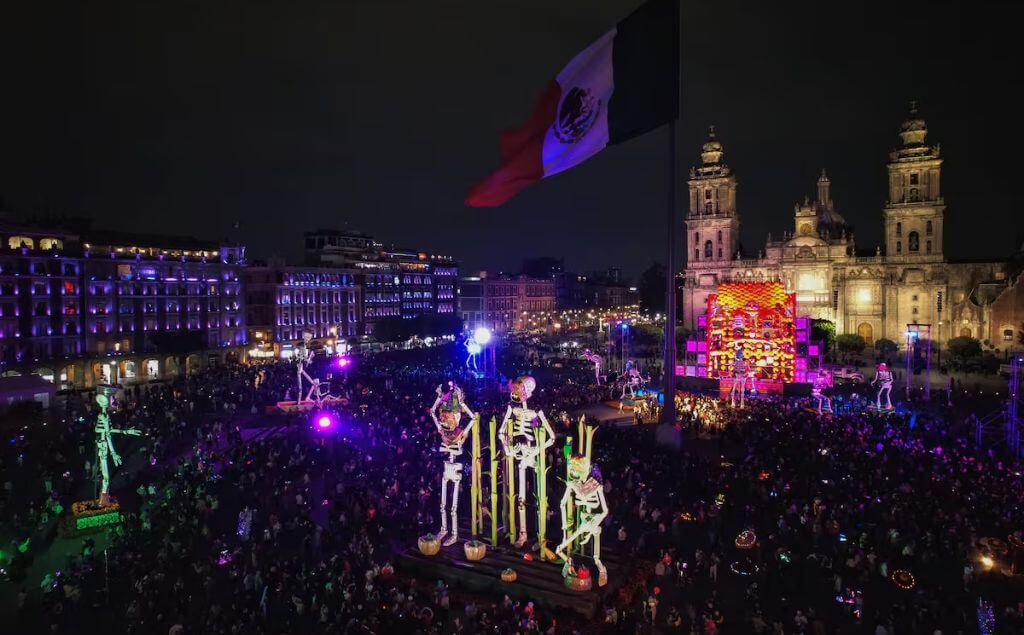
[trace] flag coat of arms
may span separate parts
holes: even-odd
[[[501,166],[471,189],[464,202],[471,207],[491,207],[501,205],[531,183],[578,165],[607,147],[645,133],[676,118],[679,107],[679,0],[650,0],[573,58],[543,92],[526,123],[520,128],[503,132],[500,137]]]

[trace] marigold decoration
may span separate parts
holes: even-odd
[[[916,585],[916,581],[913,575],[909,571],[900,569],[893,572],[892,577],[893,583],[899,588],[903,590],[910,590]]]
[[[437,536],[431,533],[429,533],[418,538],[418,548],[423,555],[431,556],[435,555],[440,551],[441,541]]]
[[[514,569],[510,568],[505,568],[501,573],[501,579],[503,582],[510,583],[517,581],[517,573]]]
[[[757,538],[754,531],[749,529],[740,533],[736,538],[734,542],[735,546],[739,549],[752,549],[757,543]]]
[[[734,376],[734,365],[737,352],[742,350],[742,355],[755,379],[794,381],[796,295],[786,292],[782,282],[752,282],[747,283],[720,283],[716,293],[709,295],[707,301],[707,327],[706,331],[708,359],[707,372],[709,378],[725,378]]]
[[[486,553],[486,545],[482,542],[478,540],[471,540],[464,543],[464,552],[467,560],[474,561],[482,560]]]

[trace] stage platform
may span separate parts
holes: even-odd
[[[590,558],[574,557],[574,564],[588,567],[593,575],[595,587],[589,591],[576,591],[566,588],[561,574],[562,564],[558,562],[541,562],[529,548],[517,549],[507,543],[493,549],[489,544],[487,555],[480,561],[470,561],[466,559],[463,547],[464,539],[454,545],[444,548],[435,556],[424,556],[414,545],[399,556],[396,563],[397,568],[424,580],[443,579],[449,586],[476,593],[493,593],[497,601],[504,595],[552,610],[571,610],[589,619],[594,619],[603,604],[609,605],[628,576],[629,568],[615,552],[606,548],[602,550],[602,561],[608,571],[608,583],[603,587],[596,587],[597,573]],[[501,581],[501,572],[507,568],[515,570],[518,576],[515,582]],[[524,560],[524,554],[530,554],[534,560]]]
[[[577,418],[581,415],[584,415],[591,419],[597,420],[601,425],[630,426],[634,425],[634,417],[631,409],[625,409],[619,410],[617,406],[617,402],[606,402],[593,405],[574,411],[571,416]]]

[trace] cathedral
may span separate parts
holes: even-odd
[[[942,161],[939,146],[928,144],[926,123],[912,104],[908,119],[900,126],[898,146],[888,155],[888,200],[882,210],[885,244],[865,250],[856,245],[854,233],[838,210],[830,192],[830,181],[824,169],[818,179],[816,201],[805,200],[793,207],[793,225],[776,241],[769,235],[763,249],[755,256],[742,253],[739,238],[741,219],[736,193],[737,177],[724,160],[724,150],[712,127],[701,151],[701,165],[690,169],[688,214],[685,221],[688,241],[687,266],[678,278],[684,325],[692,330],[706,309],[707,296],[723,281],[782,281],[789,292],[796,293],[798,314],[832,320],[838,334],[859,333],[869,344],[882,337],[903,344],[909,324],[929,324],[933,340],[944,342],[955,336],[987,337],[988,289],[1005,287],[1006,265],[1002,262],[958,262],[944,257],[944,203],[940,187]]]

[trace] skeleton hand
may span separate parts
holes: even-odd
[[[122,459],[119,454],[115,453],[117,452],[112,452],[111,455],[112,461],[115,466],[120,466],[122,463]]]

